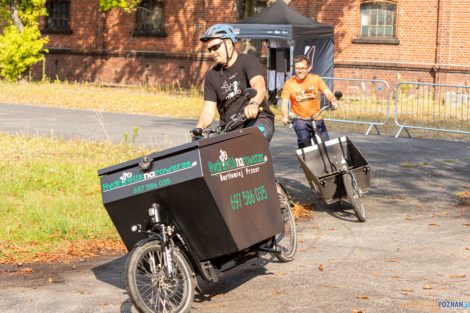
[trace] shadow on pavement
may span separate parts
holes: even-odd
[[[125,255],[108,262],[100,265],[96,267],[92,268],[92,270],[97,280],[104,282],[121,289],[125,289],[125,264],[127,255]]]

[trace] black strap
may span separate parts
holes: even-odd
[[[332,169],[330,170],[334,172],[338,170],[337,169],[335,165],[331,161],[329,157],[329,155],[326,146],[325,142],[322,140],[321,135],[317,128],[315,126],[314,131],[318,136],[320,138],[320,142],[321,142],[319,146],[319,151],[320,149],[320,145],[322,146],[325,152],[325,154],[327,158],[331,168]],[[312,122],[315,123],[315,121]],[[323,157],[322,158],[323,160]],[[325,166],[326,168],[326,165]],[[328,171],[327,172],[328,174]]]

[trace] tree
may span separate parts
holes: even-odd
[[[43,16],[47,16],[47,11],[45,7],[46,0],[0,0],[0,27],[2,31],[0,35],[0,76],[12,81],[19,79],[31,66],[44,59],[44,53],[49,52],[43,47],[48,41],[48,36],[42,36],[39,29],[38,17]],[[141,0],[98,0],[101,10],[106,11],[115,8],[119,8],[127,12],[134,11]]]

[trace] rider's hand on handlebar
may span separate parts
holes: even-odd
[[[202,128],[195,128],[191,130],[190,133],[191,136],[193,141],[195,141],[203,137],[202,132],[203,131]]]
[[[332,102],[331,100],[330,105],[332,110],[336,110],[338,107],[338,101],[337,103],[336,99],[332,99]]]
[[[249,119],[256,118],[258,114],[259,110],[260,107],[258,103],[254,101],[251,101],[244,109],[244,115]]]

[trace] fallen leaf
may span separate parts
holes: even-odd
[[[430,296],[434,294],[434,292],[432,291],[430,292],[424,295],[429,296]]]
[[[282,291],[273,291],[273,296],[276,296],[282,293]]]
[[[338,230],[338,228],[328,228],[328,230],[333,230],[331,231],[335,230]]]
[[[413,290],[407,289],[401,289],[401,291],[408,292],[413,292]]]
[[[440,224],[438,223],[429,223],[430,226],[440,226]]]
[[[392,278],[396,278],[395,279],[400,277],[398,275],[394,275],[393,277],[392,275]]]
[[[366,300],[367,299],[369,298],[366,296],[357,296],[357,298]]]
[[[318,267],[320,271],[323,271],[323,264],[319,264],[319,266]]]
[[[107,303],[106,302],[102,302],[97,305],[104,306],[102,305],[107,305]]]
[[[443,287],[438,287],[438,290],[445,290],[447,288]]]
[[[276,273],[275,276],[282,276],[286,275],[286,273]]]
[[[423,289],[432,289],[433,287],[429,285],[425,285],[424,284]]]
[[[468,223],[461,223],[466,226],[470,226],[470,224]]]
[[[360,310],[352,310],[352,313],[366,313],[364,311]]]
[[[470,248],[469,247],[465,247],[466,250],[470,250]]]
[[[73,264],[72,269],[75,270],[76,268],[75,264],[74,266]]]
[[[375,275],[376,277],[381,275],[377,273],[374,273],[374,277]]]
[[[316,226],[312,226],[312,229],[319,229],[321,227]]]
[[[297,239],[298,242],[301,243],[305,241],[301,239]]]
[[[442,212],[442,214],[449,216],[450,214],[450,212]]]
[[[465,275],[450,275],[450,278],[464,278],[467,276]]]
[[[404,218],[407,220],[413,220],[411,217],[407,216]]]
[[[24,268],[20,269],[20,272],[24,274],[28,274],[33,272],[33,269],[31,268]]]
[[[49,283],[52,283],[53,282],[52,278],[50,278],[48,279]]]
[[[399,260],[388,260],[388,262],[394,262],[397,263],[401,261]]]

